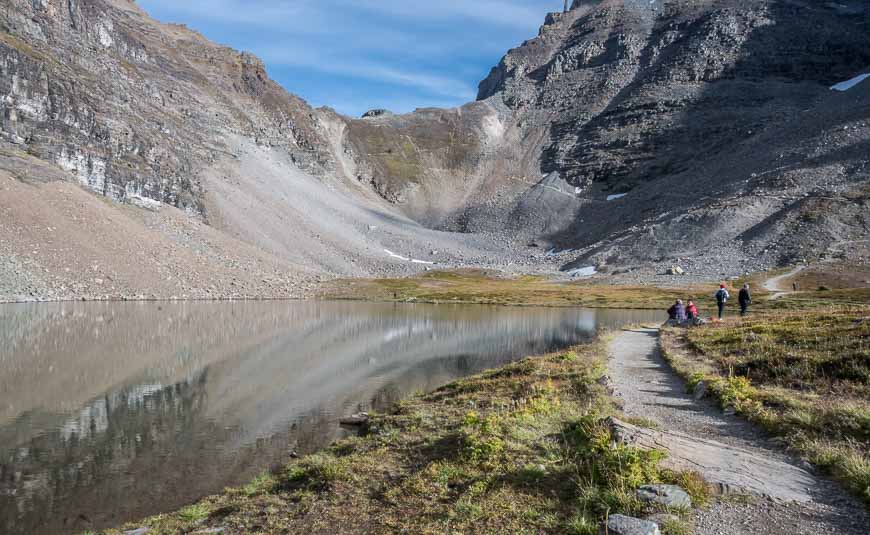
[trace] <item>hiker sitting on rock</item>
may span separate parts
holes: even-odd
[[[683,325],[686,321],[686,310],[682,300],[678,299],[668,310],[669,319],[667,323],[669,325]]]
[[[743,288],[740,291],[738,298],[742,316],[745,316],[752,301],[749,284],[744,284]]]
[[[700,321],[698,309],[693,300],[689,299],[686,309],[687,320],[689,325],[698,325]]]
[[[730,297],[730,295],[726,288],[726,284],[721,284],[719,289],[714,296],[717,302],[718,310],[718,318],[721,320],[724,314],[724,310],[727,302]]]

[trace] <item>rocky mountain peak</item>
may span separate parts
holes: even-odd
[[[91,193],[134,206],[170,206],[271,254],[334,273],[368,274],[396,258],[420,258],[420,240],[451,240],[461,250],[508,256],[507,260],[617,270],[656,262],[672,265],[674,254],[695,259],[713,255],[726,273],[768,267],[797,258],[826,254],[830,247],[865,237],[868,224],[856,206],[866,198],[868,119],[866,81],[839,93],[830,86],[870,71],[870,7],[864,1],[812,2],[801,0],[574,0],[567,11],[547,14],[537,35],[509,51],[480,83],[478,100],[455,109],[422,109],[399,116],[376,109],[355,120],[325,108],[316,110],[272,81],[260,58],[214,44],[187,27],[157,23],[129,0],[10,0],[0,14],[0,171],[33,183],[74,181]],[[390,225],[388,236],[402,236],[408,251],[402,255],[376,239],[382,225]],[[522,252],[530,241],[564,253],[544,256]],[[299,230],[300,241],[288,238],[287,225]]]

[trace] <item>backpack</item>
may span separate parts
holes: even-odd
[[[731,297],[726,289],[722,288],[715,295],[715,297],[717,301],[717,303],[721,304],[727,302],[727,300]]]

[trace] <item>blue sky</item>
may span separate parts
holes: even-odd
[[[371,108],[384,108],[402,113],[426,106],[451,107],[475,99],[478,83],[509,49],[534,36],[548,11],[561,10],[563,0],[183,0],[138,0],[139,5],[158,20],[186,24],[218,43],[254,53],[265,61],[271,77],[315,106],[328,105],[343,113],[356,116]]]

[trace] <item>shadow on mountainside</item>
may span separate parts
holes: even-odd
[[[652,261],[670,257],[677,250],[683,255],[703,252],[718,243],[752,235],[749,230],[792,203],[787,198],[838,194],[851,185],[870,179],[863,156],[870,129],[856,121],[870,118],[867,82],[843,94],[830,91],[830,85],[853,77],[870,65],[870,7],[861,1],[838,4],[784,0],[741,5],[718,3],[711,10],[670,7],[660,14],[637,57],[638,71],[601,112],[571,133],[578,138],[566,157],[576,163],[567,170],[569,181],[585,188],[585,194],[594,199],[612,193],[627,193],[625,198],[612,202],[586,202],[570,226],[548,237],[561,248],[580,248],[608,240],[567,267],[595,262],[618,263],[622,257]],[[758,245],[763,246],[794,229],[775,228],[764,232]],[[565,124],[553,125],[551,152],[565,134]],[[769,195],[775,190],[784,200],[772,203]],[[574,26],[580,28],[589,21],[581,17]],[[594,160],[601,157],[611,160],[602,165]],[[630,229],[614,236],[614,228]],[[822,248],[824,243],[811,243],[812,248]]]

